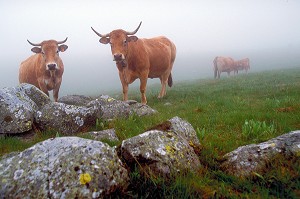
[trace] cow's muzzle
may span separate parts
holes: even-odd
[[[57,64],[55,63],[49,63],[51,64],[47,64],[47,70],[56,70],[57,68]]]
[[[125,59],[124,55],[120,53],[117,53],[113,55],[113,60],[119,62],[125,60]]]

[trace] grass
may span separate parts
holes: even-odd
[[[175,181],[167,182],[158,178],[145,178],[136,171],[131,174],[131,180],[133,184],[128,191],[128,197],[149,198],[154,196],[158,198],[208,198],[212,197],[219,198],[300,198],[300,162],[298,157],[287,161],[277,157],[268,168],[265,174],[259,174],[249,179],[240,179],[224,174],[218,167],[218,160],[225,154],[243,145],[262,142],[291,131],[300,129],[300,68],[293,68],[256,73],[242,74],[229,78],[224,77],[218,80],[210,79],[204,79],[175,83],[173,89],[168,89],[166,98],[156,99],[160,89],[160,85],[155,85],[148,88],[147,93],[148,105],[160,112],[153,116],[139,117],[135,115],[131,116],[127,119],[122,118],[109,122],[97,121],[96,129],[115,128],[118,137],[123,140],[144,132],[148,129],[175,116],[179,116],[192,124],[196,131],[203,148],[199,157],[203,166],[197,175],[187,174],[183,176],[178,176]],[[50,137],[54,137],[58,132],[40,132],[30,141],[25,141],[16,137],[0,137],[0,155],[14,151],[20,151],[34,144]],[[140,101],[139,90],[130,88],[129,98]]]

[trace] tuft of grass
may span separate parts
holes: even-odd
[[[264,120],[263,122],[251,120],[246,120],[243,126],[242,127],[242,135],[248,140],[252,140],[256,142],[261,142],[266,135],[272,135],[276,133],[276,129],[274,124],[269,124],[268,126]]]

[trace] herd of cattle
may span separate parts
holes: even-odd
[[[100,38],[99,42],[103,44],[110,44],[113,58],[119,71],[119,76],[123,90],[123,101],[128,100],[128,85],[132,83],[137,79],[140,79],[141,104],[147,104],[146,93],[147,78],[159,78],[162,86],[158,98],[163,98],[166,94],[166,84],[171,87],[173,83],[171,71],[176,57],[176,47],[174,43],[167,38],[163,36],[156,37],[148,39],[140,39],[134,35],[139,29],[142,22],[139,25],[135,30],[131,32],[118,29],[106,34],[101,34],[92,28],[92,29]],[[28,83],[34,85],[49,96],[49,91],[53,90],[53,95],[54,101],[58,101],[58,95],[64,70],[63,62],[59,56],[59,52],[63,52],[69,47],[63,43],[67,42],[67,38],[62,41],[50,40],[35,44],[27,40],[34,47],[30,50],[36,54],[34,54],[21,63],[19,70],[19,83]],[[250,67],[248,58],[240,61],[235,61],[231,58],[219,57],[214,58],[214,70],[215,78],[220,76],[220,72],[227,72],[229,75],[232,70],[235,74],[240,70],[244,70],[248,71]]]
[[[213,61],[214,65],[213,67],[214,71],[214,77],[216,78],[220,78],[220,74],[223,72],[227,72],[228,76],[230,75],[230,72],[234,71],[234,74],[238,74],[238,71],[241,70],[245,70],[246,72],[247,73],[250,68],[249,58],[245,58],[241,60],[235,61],[233,58],[229,57],[221,57],[217,56]]]

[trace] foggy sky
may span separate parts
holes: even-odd
[[[47,1],[20,0],[8,1],[0,0],[0,23],[1,29],[0,50],[0,88],[18,85],[18,71],[20,63],[32,54],[31,50],[32,46],[27,43],[27,38],[35,44],[48,39],[63,40],[68,37],[66,44],[70,47],[66,51],[60,54],[65,66],[60,95],[75,94],[97,95],[108,91],[112,89],[121,90],[121,85],[116,67],[113,61],[109,45],[99,44],[99,37],[92,32],[91,26],[101,33],[106,33],[119,28],[130,31],[135,30],[141,20],[143,24],[136,34],[139,38],[148,38],[161,35],[165,35],[173,41],[177,48],[177,55],[172,73],[174,82],[182,80],[213,77],[212,62],[215,56],[230,56],[235,59],[250,57],[251,71],[257,71],[276,68],[300,67],[300,1],[294,0],[214,0],[206,1],[202,0],[184,1],[175,0],[135,1],[118,0],[102,1],[98,0],[88,1],[67,0],[61,1],[57,0]],[[158,78],[148,82],[160,83]],[[140,84],[137,79],[135,84]]]

